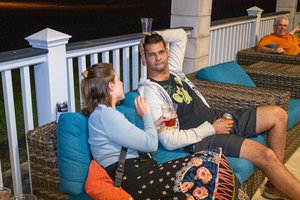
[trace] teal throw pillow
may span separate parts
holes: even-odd
[[[269,44],[265,46],[265,47],[273,49],[277,48],[277,45],[275,44]]]
[[[135,109],[134,102],[135,98],[139,96],[139,93],[136,91],[131,91],[133,92],[129,92],[125,94],[125,99],[122,101],[122,105],[128,106]]]
[[[134,124],[141,129],[145,128],[144,127],[142,118],[137,115],[136,109],[128,106],[126,106],[122,104],[122,105],[116,107],[116,108],[119,112],[123,113],[126,118],[132,123]]]
[[[58,159],[58,169],[60,181],[59,186],[60,191],[73,195],[78,195],[82,193],[84,184],[88,171],[89,164],[91,159],[90,151],[88,141],[88,128],[87,117],[80,113],[68,112],[69,113],[62,114],[59,118],[57,129],[57,137]]]
[[[288,129],[289,129],[295,126],[300,120],[300,99],[298,98],[291,98],[289,102],[288,117]]]
[[[204,68],[196,72],[196,77],[201,80],[205,80],[210,81],[227,83],[253,87],[257,86],[255,84],[243,69],[234,61],[230,61],[228,62],[227,62],[211,66]]]

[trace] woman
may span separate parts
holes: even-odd
[[[214,171],[210,172],[206,166],[214,164],[212,160],[216,160],[213,154],[204,156],[197,153],[187,157],[179,159],[160,165],[150,158],[145,161],[140,160],[137,152],[152,152],[157,150],[158,146],[158,138],[157,131],[165,127],[164,123],[167,119],[161,117],[153,123],[149,107],[147,103],[142,97],[138,97],[134,102],[138,115],[143,118],[144,130],[138,128],[127,120],[124,115],[115,109],[118,102],[124,99],[123,85],[118,76],[114,71],[111,64],[98,63],[88,68],[83,74],[84,78],[82,81],[82,92],[85,103],[84,113],[89,116],[88,127],[89,125],[89,138],[88,140],[93,157],[100,165],[104,167],[114,181],[115,173],[122,146],[127,148],[125,168],[122,184],[122,188],[128,192],[135,199],[203,199],[207,198],[211,199],[218,191],[215,181],[217,176]],[[229,191],[234,191],[234,184],[228,185],[225,192]],[[211,160],[206,162],[205,163],[203,159]],[[220,162],[214,166],[219,167]],[[233,177],[232,171],[229,177]]]

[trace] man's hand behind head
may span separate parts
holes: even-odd
[[[146,63],[145,56],[145,51],[144,47],[145,35],[141,40],[139,46],[139,50],[141,57],[143,65],[147,64]]]

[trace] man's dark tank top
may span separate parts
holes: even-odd
[[[177,113],[179,121],[180,129],[184,129],[195,128],[197,127],[206,121],[212,123],[216,116],[215,112],[212,109],[205,105],[198,95],[193,91],[187,83],[183,82],[180,78],[170,74],[169,79],[164,81],[157,81],[150,79],[152,81],[157,83],[163,87],[167,92],[171,98],[173,102],[178,105]]]

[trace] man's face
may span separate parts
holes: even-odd
[[[277,23],[279,24],[274,25],[274,34],[280,37],[287,33],[288,27],[288,21],[286,19],[282,18],[281,18],[279,22]]]
[[[168,52],[166,48],[164,47],[163,42],[160,42],[156,44],[147,44],[145,47],[145,57],[148,70],[149,73],[150,71],[150,74],[155,73],[161,73],[168,69]]]

